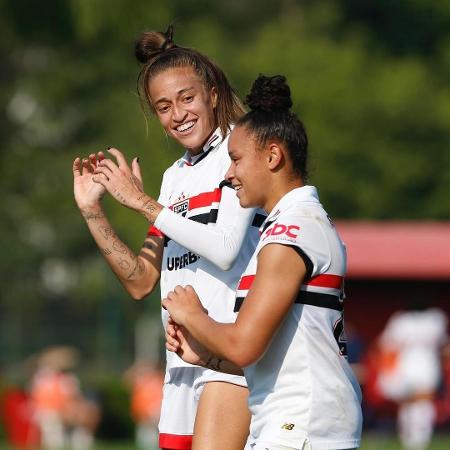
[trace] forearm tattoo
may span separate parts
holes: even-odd
[[[101,234],[104,239],[107,240],[111,237],[116,235],[115,234],[113,228],[111,227],[100,226],[99,228],[98,226],[98,230]]]
[[[141,204],[141,209],[142,207],[141,213],[147,220],[151,226],[155,222],[156,218],[154,213],[158,210],[158,203],[147,195],[143,194],[143,195],[139,196],[137,200],[142,203]]]
[[[205,367],[215,371],[220,371],[220,366],[223,360],[213,355],[211,355],[205,364]]]
[[[116,190],[115,189],[112,193],[114,197],[115,196],[117,200],[125,206],[128,206],[128,202],[126,198],[119,192]]]
[[[87,222],[95,220],[97,220],[105,218],[103,211],[92,211],[88,209],[81,209],[81,213],[84,218]]]
[[[100,249],[104,255],[112,258],[107,258],[111,261],[115,261],[123,273],[124,271],[126,279],[131,280],[141,277],[145,272],[145,265],[142,260],[138,257],[123,243],[119,240],[112,227],[99,226],[98,230],[106,241],[112,240],[112,247],[104,247]]]

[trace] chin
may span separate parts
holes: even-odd
[[[241,207],[244,208],[249,208],[257,206],[252,203],[252,202],[245,198],[239,198],[239,202]]]

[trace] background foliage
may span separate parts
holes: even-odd
[[[154,119],[144,119],[135,91],[138,68],[131,47],[140,30],[163,29],[173,21],[177,44],[198,48],[216,60],[225,70],[240,96],[244,97],[257,73],[286,75],[291,86],[296,110],[305,122],[311,142],[310,182],[318,187],[327,210],[336,218],[383,220],[441,220],[450,218],[448,191],[450,176],[450,2],[443,1],[413,0],[313,0],[254,1],[232,0],[133,0],[0,0],[0,101],[0,139],[1,219],[0,360],[16,378],[23,374],[21,361],[46,344],[63,343],[79,346],[91,371],[121,371],[133,358],[133,326],[142,315],[159,314],[158,294],[139,304],[131,301],[103,263],[73,202],[71,165],[74,157],[115,145],[130,157],[140,156],[147,192],[157,196],[162,172],[182,151],[167,139]],[[119,235],[137,250],[147,229],[144,220],[106,198],[107,209]]]

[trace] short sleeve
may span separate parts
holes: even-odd
[[[304,261],[307,268],[307,273],[310,278],[325,272],[329,268],[331,261],[330,252],[327,237],[323,230],[319,220],[309,217],[305,217],[293,215],[282,215],[276,221],[272,223],[262,232],[258,251],[265,246],[273,243],[292,246],[297,251]]]

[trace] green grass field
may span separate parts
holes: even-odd
[[[397,439],[391,435],[384,436],[377,434],[365,434],[363,437],[363,443],[359,450],[402,450],[402,449]],[[139,450],[132,442],[119,442],[117,443],[98,443],[93,450]],[[450,450],[450,434],[441,434],[435,436],[428,450]],[[4,443],[0,443],[0,450],[15,450]],[[148,448],[145,450],[158,450],[155,448]]]
[[[403,450],[397,439],[391,435],[365,434],[363,437],[363,441],[360,450]],[[118,442],[116,443],[99,443],[91,450],[140,450],[131,442]],[[428,449],[429,450],[450,450],[450,434],[441,434],[435,436]],[[0,450],[15,450],[6,444],[0,442]],[[144,450],[157,450],[157,448],[148,448]]]

